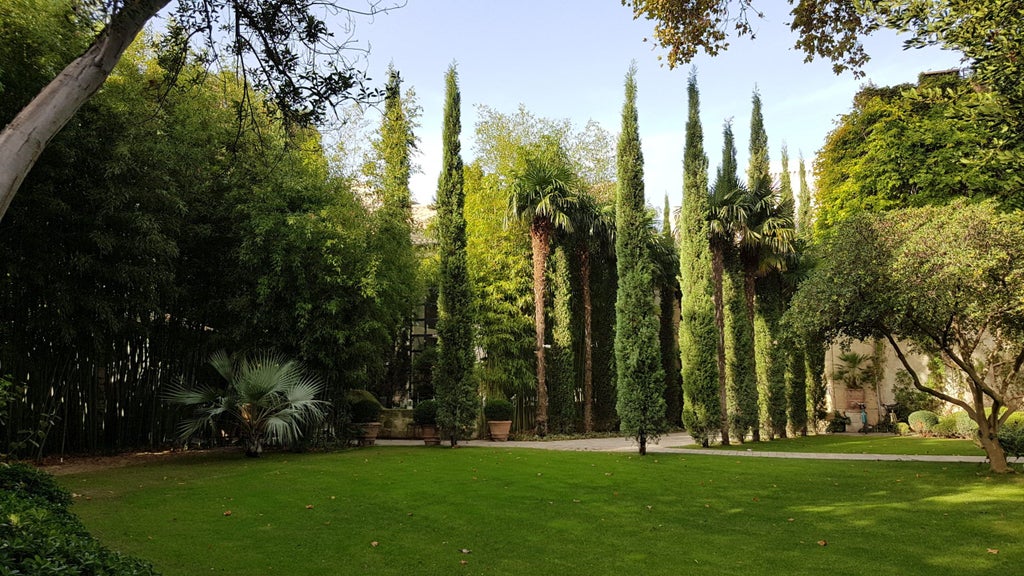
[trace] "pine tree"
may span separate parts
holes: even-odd
[[[437,420],[453,447],[475,422],[478,403],[472,371],[474,363],[472,320],[470,315],[471,297],[466,261],[466,224],[464,213],[463,167],[459,137],[461,129],[460,112],[460,96],[455,65],[451,64],[446,75],[446,94],[443,129],[443,162],[438,184],[437,201],[437,237],[440,260],[440,283],[438,291],[438,358],[433,375],[438,407]]]
[[[689,117],[687,122],[684,156],[684,186],[679,226],[680,284],[681,291],[680,352],[682,368],[683,403],[683,422],[689,434],[704,446],[708,446],[710,434],[718,421],[718,371],[716,361],[716,343],[715,312],[713,299],[714,289],[711,273],[711,254],[708,242],[709,228],[706,216],[708,212],[708,160],[703,148],[703,134],[699,114],[699,94],[695,72],[691,72],[687,85]]]
[[[664,375],[661,364],[658,336],[659,327],[652,290],[653,270],[648,241],[649,230],[643,183],[643,160],[638,129],[638,116],[636,106],[635,63],[626,75],[625,96],[617,157],[616,224],[616,250],[619,280],[616,304],[616,325],[615,348],[618,394],[617,408],[621,423],[621,431],[639,441],[639,454],[645,455],[648,440],[656,440],[665,429]]]

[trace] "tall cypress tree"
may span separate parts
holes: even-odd
[[[823,339],[817,335],[804,335],[805,365],[810,386],[808,397],[808,411],[811,422],[815,427],[826,417],[826,385],[824,375],[825,348]],[[813,229],[814,213],[804,160],[801,155],[799,162],[799,214],[797,224],[801,240],[805,243],[810,243],[813,238]]]
[[[395,387],[406,380],[407,358],[403,358],[403,330],[413,310],[413,304],[421,300],[419,283],[417,275],[418,263],[411,239],[411,196],[409,186],[411,170],[411,154],[416,142],[413,128],[415,108],[410,114],[410,103],[402,96],[400,75],[393,67],[389,67],[385,95],[384,110],[379,137],[374,139],[373,147],[377,161],[369,163],[365,171],[370,178],[380,206],[373,214],[373,227],[372,246],[377,257],[374,276],[378,286],[377,293],[383,313],[379,323],[382,346],[389,344],[393,352],[386,376],[379,370],[377,387],[383,397],[394,397]]]
[[[782,346],[788,353],[788,363],[786,371],[786,397],[788,421],[794,432],[801,435],[807,435],[807,407],[805,355],[803,339],[787,331]],[[781,153],[782,172],[780,178],[780,195],[784,198],[792,198],[794,207],[797,202],[796,192],[792,186],[792,181],[789,170],[789,155],[787,146],[783,145]],[[795,288],[795,282],[791,274],[786,280],[787,301],[786,308]],[[797,252],[802,253],[803,245],[798,239],[797,244]]]
[[[718,239],[722,246],[724,266],[722,293],[724,312],[724,328],[728,409],[728,428],[739,441],[743,443],[747,434],[752,433],[754,440],[758,440],[758,397],[753,323],[747,307],[745,273],[741,255],[733,243],[736,239],[735,231],[742,228],[747,222],[742,216],[747,210],[746,202],[749,191],[739,182],[735,143],[731,124],[727,123],[723,130],[722,163],[717,173],[715,182],[716,198],[726,199],[719,207],[726,218],[731,214],[731,219],[724,222],[728,234]],[[731,195],[726,192],[731,189],[737,191]]]
[[[643,160],[638,129],[638,116],[636,106],[635,63],[626,75],[622,125],[617,154],[616,229],[616,250],[619,282],[617,291],[615,348],[618,394],[617,408],[621,423],[621,431],[639,441],[639,454],[646,455],[647,440],[656,440],[666,429],[664,391],[664,377],[659,350],[659,325],[652,291],[653,267],[648,240],[649,231],[643,183]]]
[[[443,129],[443,159],[437,194],[437,237],[440,260],[440,282],[438,292],[438,358],[433,375],[438,407],[437,420],[453,447],[475,421],[478,403],[472,371],[474,362],[472,319],[470,315],[471,297],[466,261],[466,223],[464,215],[463,164],[461,157],[460,132],[460,96],[455,65],[451,64],[446,75],[446,94]]]
[[[709,243],[708,202],[708,160],[703,147],[703,134],[699,114],[699,94],[695,70],[690,73],[687,86],[689,115],[686,127],[684,155],[684,187],[679,223],[679,242],[681,313],[679,337],[682,369],[683,404],[683,423],[689,434],[704,446],[708,446],[710,434],[718,422],[718,381],[714,298],[714,288],[711,272],[711,255]]]
[[[666,193],[662,218],[662,230],[659,239],[659,314],[662,364],[665,376],[665,386],[666,418],[669,426],[678,427],[681,423],[682,397],[679,343],[679,255],[671,223],[671,207]]]
[[[556,433],[570,433],[575,431],[576,412],[575,359],[573,351],[574,341],[572,330],[572,288],[570,274],[569,261],[564,247],[557,247],[549,261],[549,283],[552,293],[552,316],[551,332],[552,350],[548,384],[549,408],[549,431]]]

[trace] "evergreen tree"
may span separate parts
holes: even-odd
[[[730,431],[741,443],[751,432],[756,442],[758,438],[758,401],[753,327],[746,303],[744,263],[735,244],[738,232],[746,222],[748,190],[740,184],[732,124],[726,123],[723,132],[722,163],[717,172],[714,186],[713,207],[717,214],[714,221],[720,230],[713,239],[722,261],[721,288],[722,309],[721,340],[724,346],[727,407],[723,422],[723,436]]]
[[[638,116],[636,106],[636,67],[634,63],[626,76],[621,132],[618,145],[617,166],[618,180],[616,198],[616,249],[619,283],[617,292],[615,349],[618,395],[617,409],[621,422],[621,431],[639,441],[639,454],[645,455],[648,440],[655,440],[666,430],[663,373],[658,345],[658,322],[652,293],[653,269],[648,242],[649,231],[643,180],[643,160],[638,129]]]
[[[575,429],[576,410],[575,405],[575,366],[573,350],[574,340],[572,330],[572,303],[573,299],[568,257],[564,248],[558,246],[549,262],[550,284],[552,291],[552,322],[551,331],[552,349],[551,360],[552,368],[549,381],[549,430],[555,433],[572,433]]]
[[[416,109],[409,92],[407,99],[402,96],[400,75],[393,67],[389,67],[385,93],[384,112],[379,136],[372,142],[376,161],[366,165],[366,171],[378,200],[378,207],[373,216],[373,229],[372,246],[376,261],[373,270],[378,283],[377,298],[383,304],[379,338],[390,346],[391,358],[380,357],[380,366],[373,378],[382,398],[394,397],[394,387],[405,380],[400,372],[408,364],[406,359],[399,356],[405,327],[415,304],[423,299],[417,275],[418,261],[411,241],[411,200],[409,181],[412,169],[411,154],[417,142],[413,132]],[[388,359],[389,372],[385,377],[382,365]]]
[[[806,335],[802,338],[805,351],[805,357],[806,377],[811,385],[807,396],[807,412],[812,425],[817,429],[819,422],[824,420],[827,415],[826,406],[826,385],[824,374],[825,345],[823,339],[818,335]],[[814,210],[811,199],[811,193],[808,185],[805,162],[802,156],[799,161],[799,207],[798,230],[800,234],[800,238],[806,245],[812,241],[814,234]]]
[[[788,354],[788,364],[786,369],[785,382],[787,413],[789,424],[794,433],[807,436],[807,405],[805,355],[803,339],[795,336],[787,330],[781,345]],[[781,154],[782,172],[780,178],[780,195],[784,198],[793,198],[793,205],[797,204],[796,192],[793,188],[789,168],[789,155],[787,147],[784,143]],[[795,276],[799,277],[799,271],[803,261],[798,258],[802,254],[804,245],[798,238],[796,244],[797,259],[791,269],[796,272]],[[787,292],[787,304],[796,283],[791,273],[785,280],[784,288]]]
[[[797,204],[799,209],[797,223],[797,229],[801,237],[805,239],[809,239],[813,233],[813,209],[810,189],[808,185],[804,158],[801,155],[799,162],[799,194]]]
[[[466,225],[464,213],[463,167],[459,137],[461,129],[460,112],[460,96],[455,65],[451,64],[446,75],[446,94],[443,129],[443,162],[438,184],[437,201],[437,239],[440,258],[440,283],[438,291],[438,358],[434,372],[434,384],[438,405],[437,421],[449,438],[452,447],[456,446],[459,438],[473,425],[477,412],[477,395],[472,373],[474,362],[472,319],[470,313],[472,301],[466,263]]]
[[[708,209],[708,160],[703,148],[703,134],[699,114],[699,94],[695,72],[691,72],[687,85],[689,117],[687,122],[684,155],[684,188],[679,223],[679,243],[681,312],[679,336],[683,394],[683,422],[689,434],[704,446],[708,446],[710,434],[718,420],[718,370],[716,362],[716,341],[714,290],[711,272],[711,253],[708,241],[710,232],[707,217]]]
[[[679,284],[678,273],[680,268],[678,251],[671,223],[671,209],[667,193],[664,200],[661,234],[658,238],[659,270],[659,311],[662,364],[665,375],[665,386],[666,418],[669,425],[676,427],[681,426],[682,395],[679,344]]]

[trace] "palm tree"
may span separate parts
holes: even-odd
[[[870,380],[870,376],[873,369],[871,362],[871,356],[850,351],[840,355],[839,359],[843,364],[836,369],[835,377],[844,384],[847,389],[860,389]]]
[[[736,153],[731,125],[728,121],[724,126],[723,162],[717,172],[716,180],[710,192],[708,204],[709,240],[712,258],[712,276],[714,287],[713,299],[715,310],[715,321],[718,341],[717,346],[717,354],[720,412],[720,428],[722,445],[729,445],[729,421],[727,397],[723,281],[726,253],[733,249],[736,234],[735,230],[738,222],[742,222],[746,217],[746,209],[743,202],[747,194],[745,188],[738,179],[736,169]]]
[[[276,442],[289,445],[301,438],[303,426],[323,422],[328,403],[314,398],[323,390],[323,383],[318,377],[310,375],[300,364],[275,353],[266,352],[235,362],[222,350],[211,355],[210,363],[227,382],[227,388],[207,386],[191,389],[179,383],[166,394],[168,401],[193,408],[193,416],[180,424],[180,438],[186,439],[205,428],[235,429],[243,443],[247,456],[259,457],[265,443]]]
[[[593,431],[593,362],[592,339],[592,312],[590,279],[591,271],[590,259],[594,248],[608,255],[614,256],[614,206],[608,205],[600,206],[590,194],[581,194],[578,198],[572,217],[575,232],[574,237],[576,253],[579,260],[584,318],[583,348],[584,352],[583,388],[584,396],[584,430],[587,434]]]
[[[579,202],[577,179],[563,151],[557,143],[543,141],[540,146],[524,150],[525,161],[522,168],[513,176],[508,212],[511,217],[529,223],[532,249],[537,369],[537,402],[536,431],[539,436],[547,435],[548,417],[548,404],[544,345],[545,335],[544,297],[546,292],[546,268],[552,238],[559,230],[570,233],[574,230],[571,215]]]

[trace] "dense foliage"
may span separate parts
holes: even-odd
[[[680,329],[679,333],[683,394],[683,422],[688,432],[697,442],[707,447],[710,435],[719,422],[717,344],[715,320],[714,287],[711,270],[711,251],[708,243],[709,229],[706,215],[708,211],[708,160],[703,147],[703,134],[699,113],[700,105],[696,74],[692,72],[688,80],[688,117],[684,153],[684,188],[679,223],[679,246],[681,305]]]
[[[1024,216],[1020,212],[1000,213],[992,201],[971,205],[961,201],[942,207],[897,210],[878,215],[862,214],[849,218],[820,244],[820,264],[798,290],[790,314],[794,322],[810,332],[820,331],[830,338],[884,338],[891,345],[917,389],[963,409],[979,424],[979,438],[995,471],[1007,471],[1005,455],[997,442],[1000,425],[1019,407],[1024,396],[1024,304],[1019,297],[1024,291]],[[910,350],[939,358],[962,378],[967,400],[963,400],[926,381],[905,359]]]
[[[31,381],[22,400],[11,407],[5,439],[51,415],[62,419],[44,443],[44,450],[106,450],[152,447],[175,437],[175,416],[160,398],[167,385],[182,376],[188,385],[201,375],[213,349],[275,349],[300,360],[326,379],[328,399],[337,404],[345,387],[374,385],[382,376],[394,343],[394,302],[381,274],[402,252],[375,248],[375,220],[346,180],[332,176],[317,132],[286,126],[254,104],[240,79],[192,65],[172,70],[160,43],[144,37],[133,47],[102,89],[49,146],[0,225],[0,367],[19,390]],[[34,54],[31,59],[10,58],[0,63],[4,89],[1,123],[17,110],[8,106],[33,93],[43,80],[35,68],[80,47],[76,35],[52,36],[53,27],[67,26],[64,14],[25,0],[25,10],[38,5],[40,18],[4,18],[0,31],[4,48]],[[174,72],[180,81],[174,88],[163,83]]]
[[[436,233],[440,263],[440,281],[438,291],[438,322],[437,331],[439,352],[433,378],[438,409],[438,422],[454,448],[460,437],[464,437],[475,421],[477,412],[477,389],[473,371],[475,360],[473,345],[472,300],[467,267],[464,177],[460,141],[461,125],[461,100],[456,69],[453,63],[446,72],[446,96],[444,109],[442,170],[438,180]]]
[[[52,476],[21,464],[0,464],[0,542],[0,571],[6,574],[114,574],[128,576],[156,575],[152,567],[144,561],[109,550],[87,532],[79,519],[68,510],[71,503],[71,494],[59,486]]]
[[[658,338],[658,321],[652,292],[653,268],[648,239],[650,232],[644,194],[643,171],[643,157],[641,151],[636,104],[636,69],[634,65],[626,76],[622,123],[618,147],[618,177],[616,199],[616,252],[618,268],[618,290],[616,304],[615,354],[616,358],[618,395],[617,409],[622,432],[638,441],[640,454],[645,455],[647,442],[655,440],[666,430],[664,390],[665,385]]]

